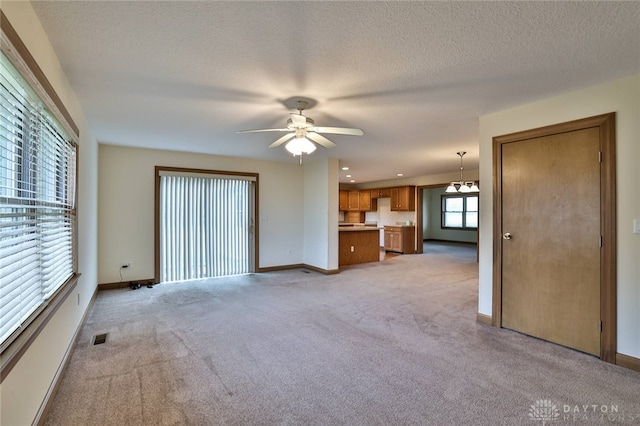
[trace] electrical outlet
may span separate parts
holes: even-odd
[[[130,268],[131,266],[131,262],[127,261],[128,262],[123,262],[122,267],[123,268]]]
[[[354,250],[354,246],[350,246],[350,250],[352,253],[356,250]]]
[[[640,234],[640,219],[634,219],[633,224],[633,230],[634,234]]]

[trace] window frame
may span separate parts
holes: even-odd
[[[78,144],[80,136],[79,130],[68,111],[43,72],[11,24],[2,10],[0,10],[0,19],[2,23],[0,34],[0,49],[36,93],[49,112],[65,130],[75,146],[75,183],[73,198],[71,241],[72,251],[72,275],[46,299],[35,310],[0,346],[0,384],[7,376],[57,311],[77,286],[79,275],[78,270],[77,181],[80,149]]]
[[[479,193],[465,194],[456,193],[454,194],[441,194],[441,229],[446,230],[453,230],[476,231],[478,230],[478,226],[466,226],[466,216],[467,212],[474,212],[479,215]],[[447,210],[445,210],[446,200],[452,198],[462,198],[463,202],[462,211],[459,212],[462,216],[462,227],[445,226],[445,213],[447,213]],[[477,198],[478,202],[478,210],[467,210],[467,199],[473,197]]]

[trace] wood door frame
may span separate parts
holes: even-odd
[[[440,188],[438,187],[446,188],[450,183],[443,183],[441,184],[417,185],[415,197],[416,197],[416,204],[415,208],[416,214],[416,221],[415,219],[416,227],[416,234],[415,238],[416,242],[415,253],[418,254],[423,254],[423,245],[424,241],[423,232],[423,227],[424,223],[423,218],[423,190],[425,189]]]
[[[502,144],[597,127],[600,133],[601,168],[600,173],[600,230],[603,241],[600,253],[600,312],[601,324],[600,347],[600,359],[615,364],[617,345],[617,278],[616,265],[617,261],[616,246],[616,185],[615,112],[596,116],[519,132],[493,137],[493,284],[492,307],[492,326],[502,328],[502,166]]]
[[[450,182],[445,183],[424,185],[420,185],[416,186],[416,254],[423,254],[423,245],[424,241],[423,236],[423,190],[435,188],[445,188],[449,186]],[[478,221],[478,227],[476,230],[476,247],[477,251],[476,256],[476,262],[479,262],[479,235],[480,221]]]
[[[259,272],[259,196],[259,174],[250,172],[227,171],[177,167],[159,166],[155,166],[154,203],[154,283],[160,283],[160,173],[164,171],[169,172],[189,173],[215,175],[241,176],[255,178],[255,184],[253,198],[253,213],[254,217],[253,230],[253,272]]]

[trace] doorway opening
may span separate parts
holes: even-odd
[[[418,186],[417,196],[416,215],[418,253],[425,252],[430,247],[429,243],[439,243],[432,246],[437,250],[442,243],[451,243],[452,245],[473,246],[478,261],[477,251],[478,229],[478,208],[479,194],[449,194],[445,192],[448,184]]]

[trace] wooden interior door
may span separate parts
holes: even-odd
[[[601,311],[600,293],[601,289],[600,252],[601,237],[600,210],[600,128],[593,127],[501,144],[501,172],[502,262],[502,326],[507,328],[595,355],[600,355]]]

